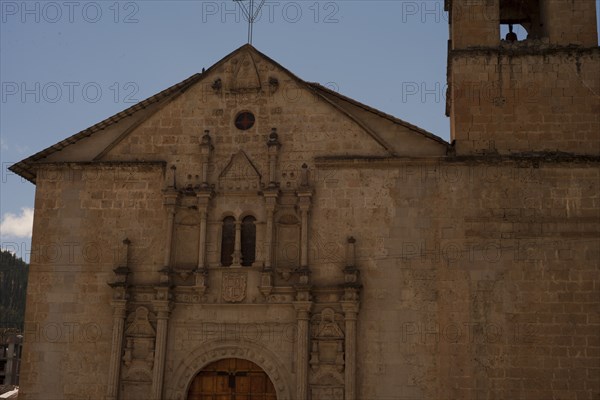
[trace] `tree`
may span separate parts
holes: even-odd
[[[21,331],[23,330],[27,284],[28,278],[29,265],[9,251],[0,250],[0,329],[15,329]]]

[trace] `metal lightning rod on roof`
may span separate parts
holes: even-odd
[[[259,15],[260,11],[264,4],[266,0],[261,0],[257,7],[255,4],[255,0],[232,0],[235,2],[240,4],[241,8],[245,15],[248,22],[248,43],[252,45],[253,35],[253,27],[254,23]],[[246,6],[245,2],[250,3]]]

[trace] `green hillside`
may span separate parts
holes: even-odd
[[[17,329],[22,331],[24,318],[26,293],[29,265],[13,254],[7,251],[0,250],[0,329]]]

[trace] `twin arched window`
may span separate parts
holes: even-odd
[[[223,218],[221,248],[221,266],[230,266],[235,264],[245,266],[251,266],[255,262],[256,252],[256,218],[250,215],[243,218],[241,223],[236,222],[235,218],[231,216]]]
[[[221,266],[231,266],[233,262],[233,258],[235,247],[235,217],[226,217],[223,221],[222,231],[221,252]]]

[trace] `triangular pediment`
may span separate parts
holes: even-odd
[[[305,82],[273,60],[250,45],[245,44],[208,69],[137,104],[12,166],[10,170],[35,183],[36,164],[64,162],[163,161],[171,154],[181,153],[182,148],[174,148],[180,143],[193,143],[192,139],[180,139],[181,136],[198,137],[204,129],[211,128],[217,135],[236,134],[232,122],[235,113],[241,111],[241,105],[258,110],[256,134],[264,135],[273,125],[302,136],[303,145],[293,151],[301,151],[313,145],[312,156],[377,157],[444,156],[449,145],[441,139],[423,130],[317,85]],[[191,153],[198,151],[193,145],[182,150]],[[252,187],[261,182],[254,180],[248,184]],[[151,140],[148,135],[159,135]]]
[[[219,175],[219,187],[221,190],[232,191],[247,191],[251,190],[256,191],[261,189],[261,175],[244,151],[240,151],[232,156],[230,161]]]
[[[235,72],[230,82],[231,90],[242,93],[245,92],[257,92],[261,90],[261,78],[255,62],[250,52],[246,52],[238,58],[231,61],[235,67]]]

